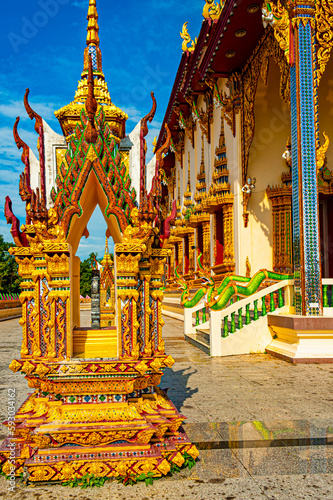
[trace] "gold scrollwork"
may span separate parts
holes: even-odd
[[[316,37],[318,45],[317,48],[317,63],[318,67],[317,72],[317,79],[319,83],[331,54],[331,50],[333,45],[333,33],[332,29],[333,21],[333,0],[321,0],[320,2],[316,2],[315,6],[316,32]]]

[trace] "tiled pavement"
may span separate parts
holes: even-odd
[[[110,481],[97,490],[72,490],[56,485],[31,488],[17,485],[15,493],[8,494],[7,483],[1,477],[0,486],[0,497],[15,500],[73,499],[88,500],[92,499],[135,500],[209,499],[246,500],[258,499],[283,500],[296,499],[333,500],[333,445],[333,412],[332,407],[333,365],[293,365],[267,355],[254,355],[223,358],[211,358],[183,341],[182,322],[165,317],[164,334],[167,352],[175,358],[175,365],[166,371],[161,384],[162,388],[169,388],[168,395],[187,418],[185,426],[188,435],[200,449],[200,457],[195,467],[174,477],[157,481],[149,488],[142,484],[127,488]],[[16,389],[18,406],[24,399],[28,388],[22,375],[14,374],[8,369],[9,361],[19,355],[21,334],[17,319],[0,323],[0,366],[2,381],[0,397],[1,413],[4,418],[8,387]],[[5,428],[0,433],[5,436]]]

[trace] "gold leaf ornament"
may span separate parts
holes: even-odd
[[[15,373],[21,369],[22,365],[16,360],[14,360],[10,363],[9,368],[9,369],[13,371]]]

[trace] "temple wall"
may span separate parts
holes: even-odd
[[[281,173],[288,170],[282,157],[290,131],[290,113],[287,105],[281,100],[279,92],[280,78],[279,69],[271,58],[267,85],[259,78],[254,107],[255,119],[255,128],[254,137],[250,151],[249,163],[247,172],[248,176],[256,178],[256,184],[248,203],[249,219],[248,228],[242,227],[239,248],[239,262],[241,274],[245,274],[245,262],[248,255],[252,270],[252,274],[262,268],[272,269],[273,263],[272,247],[273,243],[271,205],[266,194],[266,186],[281,184]]]
[[[267,186],[281,184],[281,173],[288,170],[282,157],[290,132],[290,112],[287,105],[281,100],[279,91],[280,81],[280,74],[279,69],[271,58],[267,85],[259,78],[254,107],[255,123],[254,139],[250,151],[248,170],[248,176],[256,178],[256,186],[252,193],[248,206],[249,215],[248,228],[244,227],[243,213],[242,174],[241,112],[235,115],[236,131],[235,137],[225,120],[224,125],[227,160],[231,190],[234,196],[234,246],[236,267],[235,272],[242,275],[246,275],[246,259],[249,258],[252,274],[262,268],[273,269],[273,252],[272,213],[271,204],[266,195]],[[178,199],[178,182],[180,186],[180,205],[183,210],[183,197],[187,188],[188,170],[188,152],[190,155],[192,200],[196,191],[197,177],[200,170],[202,151],[202,131],[198,120],[194,132],[194,149],[189,138],[185,135],[183,159],[183,169],[176,159],[176,166],[174,199]],[[214,105],[213,114],[213,119],[210,130],[211,138],[210,145],[204,135],[204,155],[207,193],[212,183],[212,175],[214,171],[215,151],[218,145],[221,126],[221,108]],[[210,258],[212,266],[214,259],[214,217],[210,216]],[[219,91],[228,95],[229,91],[226,87],[226,79],[219,79],[218,84]],[[198,110],[205,109],[205,104],[203,96],[199,96],[197,106]]]
[[[152,185],[152,180],[155,174],[156,168],[156,157],[154,154],[154,156],[151,160],[147,165],[146,176],[147,174],[147,192],[149,193],[151,189]]]
[[[333,59],[331,54],[331,57],[327,64],[326,68],[319,85],[318,101],[319,105],[319,125],[321,137],[321,143],[323,143],[323,138],[322,133],[325,132],[331,141],[326,154],[328,160],[327,165],[330,170],[333,170]]]
[[[133,145],[130,151],[129,158],[129,174],[131,178],[131,186],[134,187],[137,195],[137,200],[139,204],[140,190],[140,142],[141,120],[129,135],[129,137]]]
[[[31,149],[29,149],[29,153],[30,171],[30,182],[31,188],[35,190],[37,187],[40,188],[40,169],[39,162]]]
[[[43,120],[44,137],[45,151],[45,180],[47,200],[47,206],[48,208],[53,205],[52,200],[50,195],[52,187],[56,186],[55,185],[55,181],[57,173],[56,158],[56,148],[62,148],[67,149],[67,144],[65,138],[52,130],[45,120]],[[38,173],[39,171],[39,165],[38,167]]]

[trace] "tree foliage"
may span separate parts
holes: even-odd
[[[97,258],[97,253],[91,253],[88,258],[82,261],[81,260],[80,269],[80,294],[85,298],[88,294],[89,298],[91,295],[91,291],[92,269],[92,264],[94,260],[94,257]]]
[[[9,254],[8,250],[13,244],[5,242],[3,237],[4,236],[0,235],[0,293],[8,294],[9,293],[20,293],[20,285],[22,278],[18,274],[18,266],[16,262],[14,257]]]

